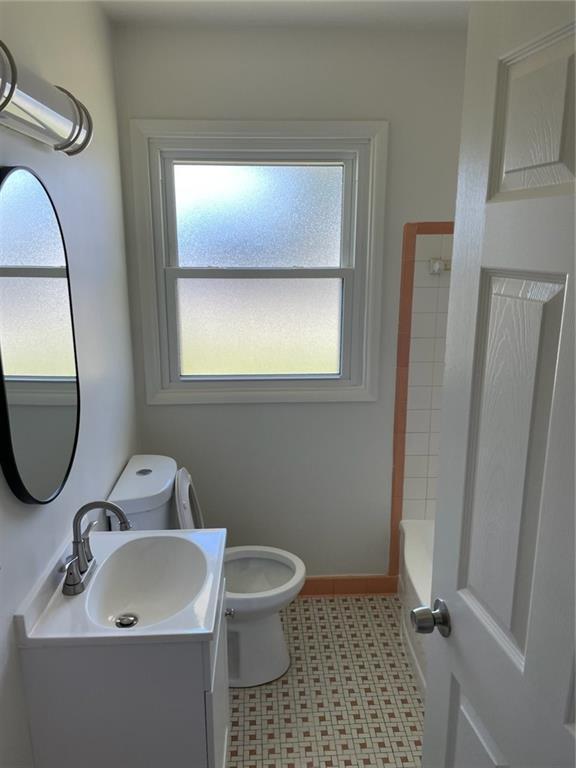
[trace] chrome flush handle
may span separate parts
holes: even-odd
[[[414,629],[417,633],[432,633],[436,627],[443,637],[448,637],[451,632],[451,625],[449,612],[445,602],[440,599],[436,599],[432,610],[429,606],[421,606],[414,609],[410,612],[411,623]]]

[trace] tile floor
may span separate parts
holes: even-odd
[[[231,690],[231,730],[228,768],[363,768],[367,766],[413,768],[420,765],[421,732],[423,716],[422,701],[400,638],[400,603],[397,597],[369,596],[298,598],[284,613],[283,619],[292,660],[291,668],[283,677],[272,683],[254,688]]]

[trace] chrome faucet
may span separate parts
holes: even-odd
[[[83,533],[81,528],[83,519],[87,513],[96,509],[102,509],[112,513],[118,518],[120,530],[125,531],[131,529],[131,524],[122,509],[114,503],[107,501],[94,501],[83,505],[74,516],[73,523],[73,553],[67,565],[63,588],[63,594],[68,596],[77,595],[84,591],[86,583],[92,572],[95,561],[91,550],[89,536],[92,529],[98,524],[95,520],[91,522]]]

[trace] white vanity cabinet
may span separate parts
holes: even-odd
[[[224,580],[221,576],[216,593],[218,604],[212,630],[196,636],[155,633],[147,637],[142,632],[131,640],[130,633],[105,640],[77,642],[64,640],[24,645],[20,649],[33,746],[35,768],[216,768],[225,768],[229,719],[226,622],[224,614]]]

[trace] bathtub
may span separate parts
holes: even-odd
[[[434,520],[403,520],[400,524],[401,533],[400,542],[401,557],[399,583],[399,593],[402,605],[402,639],[408,655],[412,663],[417,681],[423,695],[426,688],[426,661],[423,638],[411,629],[410,612],[415,606],[431,604],[432,559],[434,530]]]

